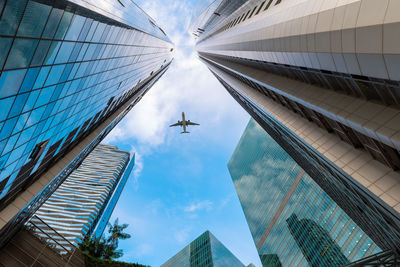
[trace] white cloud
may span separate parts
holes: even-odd
[[[212,210],[213,206],[213,202],[212,202],[208,200],[203,200],[205,201],[200,201],[196,203],[193,203],[185,207],[184,206],[184,211],[187,212],[193,212],[203,210],[209,211]]]
[[[177,231],[176,233],[175,231],[174,237],[177,242],[181,244],[185,244],[188,243],[190,235],[191,228],[187,227]]]
[[[166,0],[161,9],[159,1],[146,1],[137,3],[164,29],[175,44],[175,58],[168,70],[164,75],[149,91],[110,135],[108,141],[122,141],[134,138],[139,144],[138,150],[142,152],[143,147],[149,148],[158,146],[165,143],[168,132],[168,125],[174,123],[179,119],[182,111],[193,121],[197,121],[202,124],[201,128],[213,132],[217,124],[227,122],[239,114],[231,114],[236,110],[231,105],[237,105],[203,63],[199,60],[194,48],[194,39],[186,32],[191,17],[180,14],[191,14],[192,5],[186,1],[179,2],[171,0]],[[173,133],[179,132],[179,129],[174,129]],[[205,121],[209,127],[205,127]]]

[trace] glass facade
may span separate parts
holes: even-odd
[[[381,251],[381,250],[371,239],[339,206],[263,129],[252,119],[249,123],[239,142],[228,164],[229,169],[252,235],[260,256],[263,266],[339,266]]]
[[[0,2],[0,72],[0,159],[0,201],[4,204],[35,178],[92,131],[121,105],[137,93],[137,85],[149,78],[156,77],[157,73],[168,66],[172,59],[173,46],[163,31],[140,9],[131,1],[95,1],[9,0]]]
[[[92,151],[77,169],[73,171],[57,189],[36,212],[29,222],[35,224],[35,233],[40,236],[46,239],[51,235],[51,242],[57,247],[60,245],[72,250],[71,244],[76,245],[80,243],[86,235],[92,235],[101,236],[107,224],[108,220],[133,166],[134,158],[129,165],[130,157],[129,152],[119,150],[113,146],[100,144]],[[58,234],[54,234],[55,229]]]
[[[160,266],[165,267],[224,267],[228,266],[233,267],[245,267],[225,246],[208,231],[206,231],[193,241],[187,246],[166,262]]]

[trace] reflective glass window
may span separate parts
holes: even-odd
[[[47,66],[48,67],[42,67],[37,78],[35,83],[33,87],[33,89],[36,89],[42,87],[47,77],[48,73],[49,72],[51,67]]]
[[[85,53],[89,45],[90,44],[85,43],[82,47],[76,60],[76,61],[80,61],[82,60]]]
[[[46,107],[44,106],[41,107],[33,110],[30,115],[28,120],[26,122],[26,126],[27,128],[39,122],[43,113],[44,112]]]
[[[105,28],[106,24],[102,23],[99,23],[98,27],[97,25],[96,31],[91,41],[94,42],[99,42]]]
[[[0,14],[2,12],[5,2],[6,1],[0,1]],[[0,129],[1,131],[1,126]],[[1,165],[0,168],[1,170]]]
[[[30,63],[38,42],[38,40],[24,39],[15,39],[8,57],[7,61],[5,65],[5,69],[22,68],[28,67]]]
[[[38,100],[36,101],[35,108],[43,105],[47,103],[50,99],[54,89],[55,89],[55,86],[51,86],[51,87],[44,88],[42,89],[40,94]]]
[[[74,64],[71,63],[66,65],[64,70],[59,80],[59,84],[61,82],[65,82],[67,80],[70,73],[72,69]]]
[[[29,93],[25,93],[17,96],[14,104],[8,116],[9,117],[13,117],[19,114],[22,110],[29,96]],[[1,108],[3,108],[2,106]]]
[[[5,60],[8,54],[8,52],[12,42],[12,38],[4,38],[0,37],[0,51],[3,51],[0,54],[0,69],[2,68]]]
[[[47,54],[49,48],[52,42],[48,40],[41,40],[38,45],[34,56],[33,57],[31,64],[31,66],[38,66],[42,65],[45,58]]]
[[[17,93],[26,73],[26,69],[22,69],[24,70],[5,71],[1,74],[0,81],[0,98],[1,98],[13,95]]]
[[[2,155],[2,152],[7,142],[7,140],[4,140],[0,142],[0,155]],[[0,169],[2,169],[3,168],[5,163],[6,163],[6,159],[3,155],[1,158],[0,156]]]
[[[90,62],[85,62],[81,63],[80,67],[75,77],[82,77],[84,74],[89,63]]]
[[[101,39],[100,37],[100,42],[103,42],[101,43],[105,42],[105,41],[107,38],[110,32],[111,27],[110,25],[106,25],[106,27],[103,33]]]
[[[37,90],[30,93],[28,98],[26,102],[22,111],[23,112],[25,112],[33,109],[35,103],[38,96],[40,92],[41,91]]]
[[[113,26],[112,32],[109,36],[109,42],[112,43],[116,43],[116,40],[120,33],[121,29],[119,27]]]
[[[18,118],[16,117],[13,118],[8,120],[7,120],[3,126],[3,127],[0,133],[0,140],[3,140],[4,138],[9,136],[12,132],[16,123]]]
[[[13,148],[19,136],[18,134],[16,135],[15,135],[9,138],[5,147],[3,151],[4,155],[5,154],[11,151]]]
[[[88,60],[92,59],[92,57],[97,46],[97,44],[90,44],[89,47],[90,48],[88,48],[83,60],[87,61]]]
[[[17,36],[36,37],[40,37],[51,9],[49,5],[42,4],[34,1],[29,1],[29,2],[25,10],[24,15],[18,30]]]
[[[10,109],[15,99],[15,97],[7,97],[9,98],[1,99],[0,100],[0,121],[2,121],[6,119]],[[1,127],[0,125],[0,129],[1,131]]]
[[[78,68],[79,68],[80,63],[75,63],[73,67],[71,72],[70,73],[68,77],[68,80],[72,80],[74,77]]]
[[[11,1],[7,1],[6,7],[4,9],[3,14],[0,21],[0,32],[4,35],[14,35],[16,31],[24,11],[26,4],[27,0],[13,0]]]
[[[63,14],[63,10],[55,8],[53,8],[48,19],[45,29],[43,33],[43,38],[53,38],[54,35],[57,29],[57,27]]]
[[[63,42],[61,46],[60,51],[58,54],[56,59],[55,60],[54,64],[57,64],[67,62],[74,47],[75,43],[73,42]]]
[[[51,44],[46,57],[43,64],[47,65],[52,64],[53,64],[54,60],[61,45],[61,42],[59,41],[53,41]]]
[[[83,45],[83,43],[75,43],[75,45],[71,54],[68,60],[68,62],[72,62],[76,61],[76,60],[81,49]]]
[[[42,117],[42,120],[46,120],[49,116],[50,114],[53,115],[54,115],[54,114],[53,110],[54,112],[55,103],[54,102],[47,105]]]
[[[85,22],[85,17],[80,16],[76,14],[75,14],[72,19],[70,25],[70,26],[65,37],[65,40],[70,40],[75,41],[77,40],[80,33]]]
[[[86,18],[85,24],[84,25],[78,38],[78,41],[84,41],[90,30],[91,26],[93,22],[93,20],[89,18]]]
[[[87,41],[91,41],[91,39],[92,39],[97,27],[99,23],[98,21],[94,21],[91,25],[90,29],[85,39]]]
[[[18,147],[23,144],[29,141],[33,134],[36,128],[36,126],[32,126],[32,127],[25,129],[21,133],[19,138],[15,146]]]
[[[25,147],[23,146],[20,147],[12,151],[8,160],[9,163],[14,162],[13,167],[10,167],[11,172],[15,167],[18,159],[21,157]]]
[[[71,21],[73,14],[69,12],[65,11],[59,24],[58,27],[57,31],[54,38],[57,39],[63,39],[67,31]]]
[[[13,129],[12,134],[13,135],[23,130],[24,127],[28,118],[29,118],[29,113],[24,113],[26,114],[21,114],[18,118],[17,122]]]
[[[20,88],[19,94],[20,93],[27,92],[31,90],[33,85],[40,70],[40,68],[29,68],[25,76],[24,80]]]
[[[58,83],[59,80],[65,67],[65,65],[54,65],[51,70],[46,81],[45,86],[46,86]]]

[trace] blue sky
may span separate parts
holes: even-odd
[[[112,219],[119,217],[121,223],[129,223],[128,232],[132,235],[131,239],[119,243],[125,254],[122,260],[158,266],[171,257],[204,231],[209,230],[223,243],[245,264],[254,263],[257,267],[261,266],[253,241],[227,168],[227,164],[249,119],[249,115],[236,103],[208,70],[198,59],[194,49],[194,41],[187,32],[195,0],[140,0],[136,2],[165,30],[175,45],[175,59],[167,72],[149,92],[132,110],[107,138],[105,142],[116,145],[121,149],[136,152],[136,166],[127,183],[113,214]],[[167,127],[179,119],[183,110],[188,119],[200,123],[201,126],[188,128],[191,134],[185,135],[179,134],[181,129]]]

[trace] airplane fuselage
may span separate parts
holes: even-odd
[[[186,130],[186,125],[187,127],[186,123],[185,116],[184,112],[182,112],[182,122],[183,132],[181,133],[188,133]]]
[[[200,124],[193,122],[192,122],[189,120],[186,121],[185,117],[185,113],[183,111],[182,114],[182,121],[177,120],[179,121],[178,122],[174,124],[170,125],[170,127],[179,126],[183,127],[183,132],[180,133],[190,133],[186,131],[187,127],[190,125],[200,125]]]

